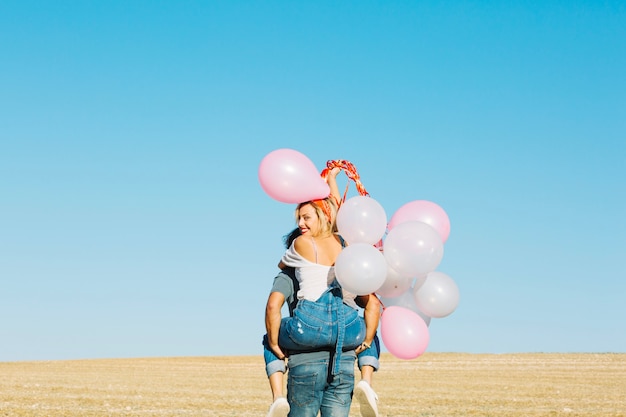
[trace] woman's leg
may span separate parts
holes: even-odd
[[[363,417],[378,417],[378,410],[377,406],[378,398],[372,387],[372,378],[374,373],[378,370],[379,366],[380,346],[378,337],[376,334],[372,345],[358,355],[358,364],[361,374],[361,380],[355,386],[354,395],[355,399],[359,402],[361,415]]]
[[[283,376],[286,371],[286,367],[284,359],[279,359],[269,347],[267,336],[266,334],[263,339],[264,355],[266,369],[266,373],[268,377],[270,386],[272,392],[273,400],[275,400],[280,397],[284,397],[283,388]]]
[[[264,353],[264,358],[266,366],[266,371],[272,395],[272,404],[268,413],[268,417],[287,417],[290,408],[284,394],[284,374],[286,371],[286,367],[284,359],[280,360],[269,347],[267,335],[265,335],[263,339]]]
[[[361,371],[361,377],[371,384],[371,378],[374,372],[378,370],[380,363],[379,364],[380,352],[380,343],[377,333],[374,338],[373,342],[370,347],[358,354],[358,366]]]
[[[269,383],[273,398],[272,401],[276,401],[278,398],[285,397],[283,390],[284,386],[284,375],[281,371],[276,371],[268,377]]]

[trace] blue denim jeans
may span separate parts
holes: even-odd
[[[354,385],[354,365],[355,357],[353,353],[349,352],[342,354],[339,363],[339,370],[335,375],[331,375],[332,367],[331,352],[313,352],[311,353],[298,353],[291,355],[288,362],[289,368],[287,387],[288,394],[287,398],[290,405],[289,417],[316,417],[320,411],[322,417],[348,417],[350,410]]]
[[[357,357],[358,361],[358,366],[360,370],[363,366],[368,365],[373,367],[376,372],[379,368],[380,348],[380,344],[378,336],[376,334],[370,347],[363,351],[359,353]]]

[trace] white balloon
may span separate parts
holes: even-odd
[[[341,251],[336,260],[335,265],[335,274],[338,281],[345,290],[356,295],[366,295],[376,292],[384,282],[387,272],[387,264],[381,252],[370,244],[362,243],[358,243],[348,246]]]
[[[426,280],[420,287],[415,289],[413,293],[417,307],[427,315],[434,318],[442,318],[447,316],[454,312],[458,305],[459,301],[459,292],[458,287],[452,278],[441,272],[435,271],[428,274]]]
[[[387,219],[385,211],[381,205],[371,197],[365,196],[355,196],[345,201],[339,210],[337,216],[337,226],[339,234],[350,244],[359,243],[367,243],[372,245],[378,243],[382,238],[386,230],[387,224]]]
[[[424,274],[416,278],[415,282],[413,284],[413,289],[414,291],[421,287],[426,280],[427,276],[427,274]]]
[[[402,275],[409,277],[421,276],[435,270],[441,261],[443,256],[443,243],[440,236],[436,230],[427,224],[419,221],[408,221],[397,225],[392,229],[388,233],[383,244],[384,255],[389,265]]]
[[[417,307],[413,294],[414,288],[410,288],[400,295],[401,296],[390,298],[380,297],[381,302],[385,307],[396,306],[403,307],[408,309],[418,314],[425,322],[429,326],[431,321],[431,317],[430,317],[423,312]]]
[[[404,276],[400,274],[394,269],[388,266],[387,270],[387,274],[384,282],[382,286],[377,290],[377,294],[383,297],[390,298],[398,297],[410,288],[413,279]]]

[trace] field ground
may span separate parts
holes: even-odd
[[[375,375],[374,386],[380,398],[380,417],[466,417],[470,416],[509,417],[559,416],[576,417],[626,417],[626,354],[597,353],[569,354],[542,353],[508,354],[427,353],[412,361],[401,360],[383,353],[380,371]],[[49,416],[210,416],[265,417],[271,399],[261,356],[199,357],[13,362],[0,362],[0,416],[12,417]],[[350,416],[360,416],[357,403],[353,403]]]

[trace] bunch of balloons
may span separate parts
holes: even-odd
[[[377,201],[369,196],[359,195],[348,199],[343,203],[337,215],[337,226],[339,234],[349,243],[335,261],[335,275],[343,288],[356,295],[377,293],[384,306],[381,318],[381,334],[383,343],[390,353],[401,359],[413,359],[424,353],[430,340],[428,327],[432,318],[443,318],[455,311],[459,301],[459,289],[452,278],[437,270],[444,253],[444,245],[450,234],[450,222],[446,213],[438,204],[425,200],[411,201],[398,209],[387,223],[386,211]],[[298,203],[327,197],[331,192],[314,165],[306,156],[292,149],[278,149],[267,155],[261,162],[258,173],[261,186],[270,197],[285,203]]]

